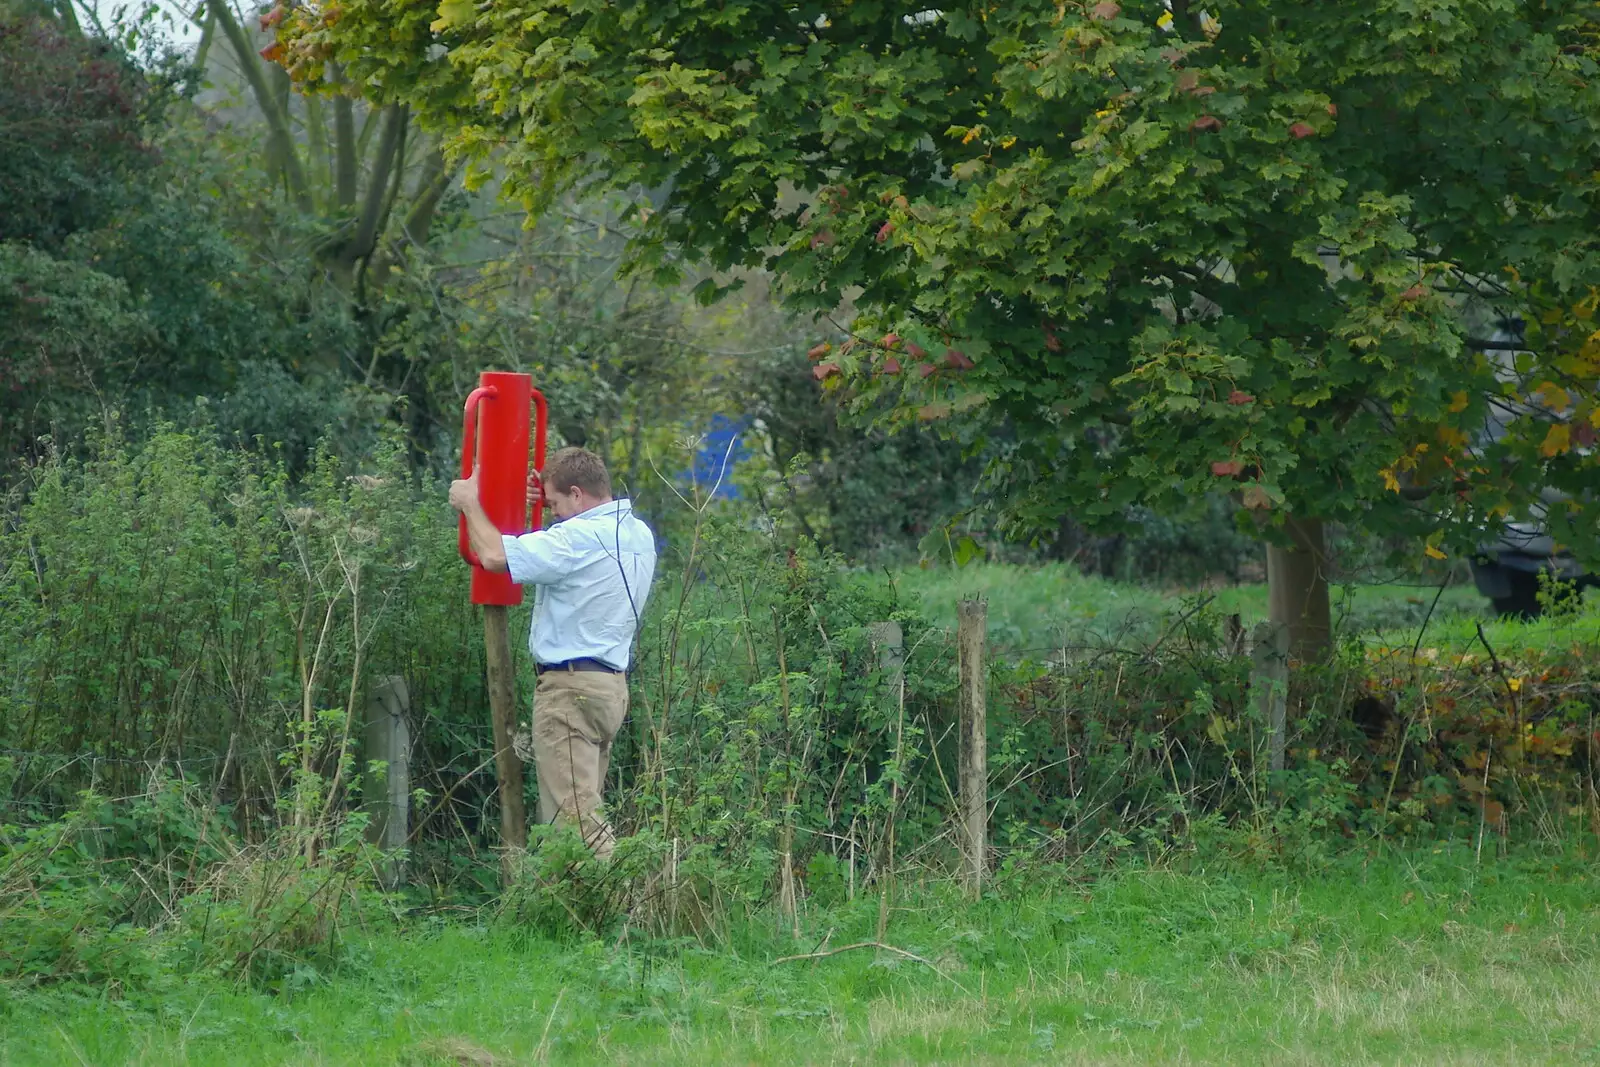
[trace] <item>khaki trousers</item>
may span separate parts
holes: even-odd
[[[603,814],[602,795],[613,742],[628,710],[628,688],[625,674],[552,670],[540,674],[535,691],[532,737],[540,799],[540,821],[576,826],[598,858],[608,858],[614,847],[614,833]]]

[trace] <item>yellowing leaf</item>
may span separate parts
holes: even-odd
[[[1173,28],[1174,22],[1174,16],[1170,10],[1164,12],[1156,21],[1156,25],[1161,29],[1165,31],[1169,31]]]
[[[1016,143],[1017,137],[1013,135],[1009,135],[1001,139],[1000,144],[1001,148],[1008,149]]]
[[[441,32],[455,26],[467,24],[474,20],[475,12],[475,0],[440,0],[437,10],[439,17],[429,25],[432,32]]]
[[[1540,389],[1545,405],[1556,411],[1564,411],[1570,404],[1570,397],[1567,391],[1554,383],[1546,381],[1542,384]]]
[[[979,136],[981,132],[981,126],[974,126],[969,128],[962,138],[961,143],[964,145],[968,144]]]
[[[1398,493],[1401,487],[1393,468],[1383,468],[1380,472],[1384,480],[1385,488],[1389,491]]]
[[[1452,413],[1458,413],[1465,410],[1469,403],[1469,398],[1466,391],[1458,391],[1453,394],[1449,410]]]
[[[1447,554],[1431,544],[1425,547],[1425,553],[1428,558],[1439,560],[1443,560],[1447,558]]]
[[[1522,679],[1513,677],[1508,680],[1508,685],[1512,692],[1520,692],[1522,685]]]
[[[1227,742],[1228,728],[1227,723],[1217,715],[1213,714],[1207,728],[1207,735],[1214,743],[1220,746],[1225,746]]]
[[[1539,450],[1542,455],[1550,457],[1565,453],[1571,448],[1569,427],[1562,422],[1551,425],[1544,440],[1541,444]]]

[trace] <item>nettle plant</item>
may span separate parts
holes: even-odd
[[[1597,344],[1596,58],[1600,10],[1575,0],[1392,0],[1316,5],[1269,0],[1002,3],[589,2],[585,0],[442,1],[435,11],[371,0],[300,7],[281,24],[284,61],[295,76],[316,81],[335,69],[374,100],[407,102],[536,214],[573,187],[608,186],[636,196],[631,267],[672,279],[689,267],[769,270],[790,307],[818,313],[852,308],[847,340],[813,349],[823,385],[899,426],[1007,430],[995,474],[1021,524],[1045,527],[1063,515],[1115,525],[1133,503],[1176,512],[1220,488],[1269,537],[1318,554],[1324,520],[1418,534],[1433,555],[1469,549],[1496,520],[1527,513],[1547,486],[1572,495],[1550,522],[1581,555],[1597,552],[1592,501],[1581,493],[1595,475]],[[1484,354],[1470,326],[1496,316],[1520,316],[1528,332],[1515,359]],[[1533,413],[1492,444],[1478,439],[1494,403]]]

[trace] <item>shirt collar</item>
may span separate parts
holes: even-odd
[[[572,521],[615,516],[619,518],[624,517],[631,513],[631,501],[627,498],[618,498],[597,505],[561,521]]]

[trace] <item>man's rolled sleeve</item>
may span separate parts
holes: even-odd
[[[501,534],[509,576],[517,585],[552,585],[569,573],[573,562],[571,548],[558,529],[538,531],[520,535]]]

